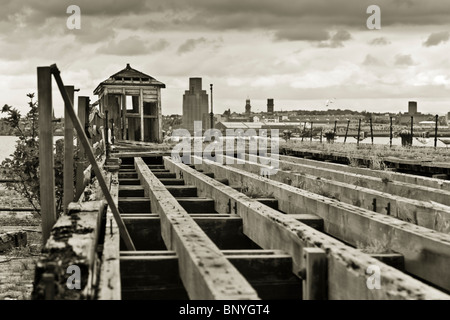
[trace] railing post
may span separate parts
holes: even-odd
[[[77,137],[78,155],[78,159],[76,171],[76,201],[80,197],[85,187],[84,184],[85,157],[85,151],[83,146],[78,135]],[[86,127],[86,123],[88,120],[89,97],[78,97],[78,110],[77,114],[80,122],[85,130]]]
[[[54,165],[52,119],[52,96],[51,67],[37,67],[38,85],[39,119],[39,153],[40,175],[40,198],[42,225],[42,240],[45,245],[50,235],[51,230],[56,221],[55,192]]]
[[[393,118],[391,115],[390,120],[390,147],[392,147],[393,131]]]
[[[373,129],[372,116],[370,119],[370,125],[371,139],[371,143],[373,146],[374,142]]]
[[[413,143],[414,132],[413,128],[414,124],[414,118],[415,117],[411,116],[411,147]]]
[[[105,110],[105,118],[104,122],[105,124],[105,146],[106,152],[105,150],[106,155],[106,159],[109,159],[110,154],[109,153],[109,146],[110,148],[109,139],[109,134],[108,129],[109,131],[108,116],[108,110]]]
[[[361,119],[359,119],[358,127],[357,142],[357,146],[359,146],[360,137],[361,129]]]
[[[344,145],[345,144],[347,139],[348,133],[350,122],[350,120],[348,120],[346,130],[344,141]]]
[[[66,110],[67,106],[66,105],[64,115],[64,166],[63,164],[64,172],[64,179],[63,186],[64,184],[63,204],[64,212],[67,212],[67,207],[69,203],[73,201],[74,197],[74,178],[73,180],[74,172],[73,170],[74,166],[74,160],[73,129],[73,125],[69,115],[68,115]],[[65,89],[73,105],[74,97],[74,86],[65,86]]]
[[[436,115],[435,118],[435,132],[434,147],[435,149],[437,146],[437,142],[438,126],[438,117],[440,116]]]

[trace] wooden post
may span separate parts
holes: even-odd
[[[121,100],[122,114],[122,136],[122,140],[126,140],[127,138],[126,119],[126,112],[127,114],[126,107],[126,99],[125,88],[123,88]]]
[[[310,142],[312,142],[313,134],[313,121],[311,121],[311,129],[310,138]]]
[[[371,143],[373,146],[374,142],[373,129],[372,116],[370,119],[370,125],[371,139]]]
[[[302,134],[302,141],[301,139],[302,143],[304,140],[304,136],[306,128],[306,122],[305,120],[303,129]]]
[[[60,73],[56,65],[52,65],[50,68],[59,88],[65,104],[71,106],[67,109],[69,115],[78,134],[78,139],[80,139],[85,149],[88,158],[91,164],[101,189],[118,225],[121,236],[128,250],[135,251],[135,248],[127,229],[115,203],[110,193],[102,172],[96,160],[92,149],[84,132],[81,124],[75,113],[72,105],[66,91],[64,89],[64,85],[61,78]]]
[[[357,140],[357,146],[359,146],[360,136],[361,123],[361,119],[359,119],[358,129]]]
[[[306,277],[303,282],[303,300],[328,300],[327,283],[327,259],[326,254],[324,250],[319,248],[304,248],[303,251],[305,261]]]
[[[76,190],[75,201],[78,201],[85,188],[84,183],[85,158],[85,151],[81,142],[79,138],[79,133],[77,136],[78,155],[78,159],[76,171]],[[84,130],[86,126],[88,120],[89,98],[87,97],[78,97],[78,118]],[[68,117],[68,115],[65,116]]]
[[[323,130],[323,126],[321,129],[320,138],[320,143],[322,143]]]
[[[40,200],[42,224],[42,240],[44,245],[47,242],[52,228],[56,221],[55,192],[55,188],[53,143],[52,122],[52,96],[51,67],[37,67],[38,85],[39,119],[39,155],[40,177]]]
[[[337,127],[337,120],[335,120],[334,129],[334,135],[336,135]]]
[[[139,102],[140,124],[140,128],[141,134],[140,141],[144,142],[144,116],[143,99],[143,91],[141,87],[140,91]]]
[[[110,120],[112,121],[111,126],[111,142],[114,146],[115,141],[114,126],[114,119]]]
[[[411,116],[411,145],[412,147],[414,134],[413,127],[413,116]]]
[[[64,163],[63,167],[64,172],[63,179],[63,186],[64,191],[63,198],[63,204],[64,212],[68,213],[67,212],[67,207],[69,203],[73,201],[74,197],[74,156],[73,133],[73,125],[71,120],[66,111],[64,113]],[[74,86],[64,86],[72,105],[74,100]]]
[[[437,142],[438,126],[438,115],[436,115],[435,118],[435,132],[434,147],[437,148]]]
[[[104,130],[105,134],[105,143],[106,155],[106,159],[108,160],[110,155],[109,152],[109,146],[110,148],[109,139],[109,133],[108,114],[108,110],[105,110],[105,117],[104,121],[105,125],[103,126],[105,126]]]
[[[393,131],[393,118],[391,115],[390,120],[390,147],[392,147]]]
[[[350,120],[348,120],[347,123],[346,131],[344,140],[344,144],[345,144],[347,139],[348,133],[350,122]]]

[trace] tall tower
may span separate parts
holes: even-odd
[[[267,102],[268,100],[267,105],[267,113],[269,114],[273,114],[274,110],[274,99],[268,99]]]
[[[417,102],[415,101],[409,101],[408,104],[408,114],[411,115],[415,115],[417,112]]]
[[[245,112],[246,115],[250,115],[251,111],[251,108],[250,99],[246,99]]]
[[[208,95],[206,90],[202,90],[202,78],[189,78],[189,86],[190,90],[187,90],[183,96],[183,127],[193,133],[194,129],[194,121],[202,121],[202,129],[205,130],[209,129],[209,113],[208,115],[209,110]]]

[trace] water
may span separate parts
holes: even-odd
[[[17,139],[19,138],[15,136],[0,136],[0,163],[8,157],[14,152],[16,144]]]
[[[15,151],[16,143],[18,141],[18,137],[14,136],[0,136],[0,163],[7,158]],[[54,142],[59,139],[63,138],[64,137],[58,136],[54,136]]]

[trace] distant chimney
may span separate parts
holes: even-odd
[[[411,115],[415,115],[417,112],[417,102],[415,101],[409,101],[408,106],[408,114]]]
[[[274,99],[268,99],[267,102],[267,113],[272,114],[273,114],[274,110]]]

